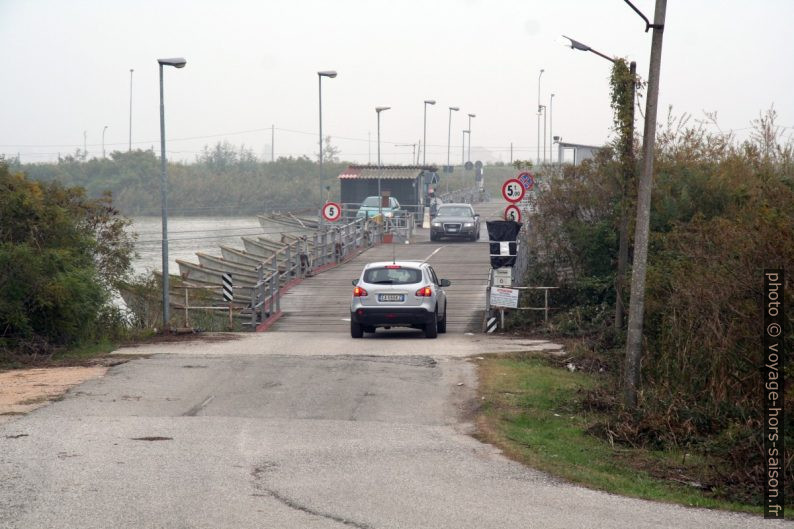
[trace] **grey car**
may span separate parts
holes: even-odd
[[[480,239],[480,215],[476,214],[473,208],[470,204],[462,203],[451,203],[439,206],[437,213],[431,224],[431,230],[430,237],[431,241],[437,241],[444,237],[457,238],[462,238],[474,241]]]
[[[437,334],[446,332],[447,316],[447,298],[443,288],[451,285],[449,280],[438,278],[429,263],[413,261],[372,262],[365,266],[359,279],[353,281],[354,287],[350,306],[351,320],[351,337],[361,338],[364,332],[374,333],[377,327],[410,327],[424,330],[426,338],[436,338]]]

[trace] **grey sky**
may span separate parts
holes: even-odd
[[[189,64],[182,70],[166,69],[167,134],[171,159],[192,160],[203,145],[225,140],[250,147],[258,156],[269,157],[270,125],[276,124],[276,156],[312,154],[317,149],[317,69],[338,69],[339,77],[323,81],[324,131],[342,151],[342,158],[367,162],[369,131],[375,161],[376,104],[393,107],[382,115],[383,162],[409,163],[411,149],[392,144],[417,142],[422,136],[422,100],[432,98],[439,102],[428,110],[428,162],[446,162],[448,105],[460,106],[452,125],[452,160],[460,161],[461,132],[472,112],[473,158],[484,155],[479,148],[487,148],[493,157],[507,160],[510,142],[515,143],[515,158],[535,157],[538,70],[544,67],[541,96],[545,104],[553,91],[553,132],[572,142],[598,144],[609,138],[611,122],[608,83],[610,62],[563,46],[559,37],[562,32],[603,52],[637,60],[640,75],[647,78],[650,37],[640,19],[620,0],[363,1],[345,0],[240,1],[0,0],[0,39],[4,81],[0,86],[0,153],[21,154],[22,162],[45,161],[83,146],[83,131],[87,130],[89,156],[99,156],[102,127],[107,125],[107,150],[128,148],[129,69],[134,67],[133,110],[133,142],[136,147],[159,149],[157,57],[185,56]],[[794,127],[794,55],[789,26],[794,16],[794,2],[787,0],[749,2],[742,0],[669,0],[662,63],[660,105],[701,117],[703,111],[718,111],[721,129],[737,129],[740,137],[759,112],[774,103],[782,126]],[[638,0],[634,3],[651,17],[654,1]],[[256,129],[260,132],[225,134]]]

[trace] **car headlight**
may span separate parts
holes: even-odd
[[[465,222],[464,225],[464,227],[473,227],[474,225],[474,223],[472,222]]]
[[[393,217],[394,213],[392,212],[385,212],[384,215],[385,217],[389,218]]]
[[[439,222],[432,222],[432,226],[435,227],[441,227],[441,223]]]

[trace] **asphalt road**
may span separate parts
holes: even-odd
[[[449,239],[433,242],[429,241],[429,230],[418,228],[411,244],[384,244],[370,249],[343,265],[306,279],[300,284],[288,291],[281,301],[282,317],[270,331],[328,332],[349,332],[349,305],[352,289],[351,280],[359,278],[364,265],[370,262],[395,260],[416,260],[430,262],[439,277],[451,280],[452,285],[445,289],[448,295],[448,332],[481,331],[486,289],[490,267],[486,220],[497,219],[504,207],[504,202],[493,201],[474,205],[481,218],[481,240],[476,242]]]
[[[465,357],[480,352],[545,347],[539,343],[450,333],[434,341],[399,332],[353,342],[343,333],[280,333],[245,335],[239,340],[139,347],[121,353],[152,355],[111,368],[105,377],[74,387],[62,400],[0,426],[0,527],[25,529],[256,528],[475,528],[737,528],[793,526],[746,516],[686,508],[614,496],[563,483],[511,461],[472,437],[476,358]]]

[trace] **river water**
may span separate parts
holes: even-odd
[[[242,248],[241,236],[255,236],[264,233],[256,217],[176,217],[168,219],[169,259],[169,272],[178,276],[179,270],[176,259],[198,263],[195,251],[220,256],[219,244]],[[162,269],[162,226],[160,217],[134,217],[131,229],[139,235],[135,246],[138,256],[133,263],[133,269],[136,275],[143,274]]]

